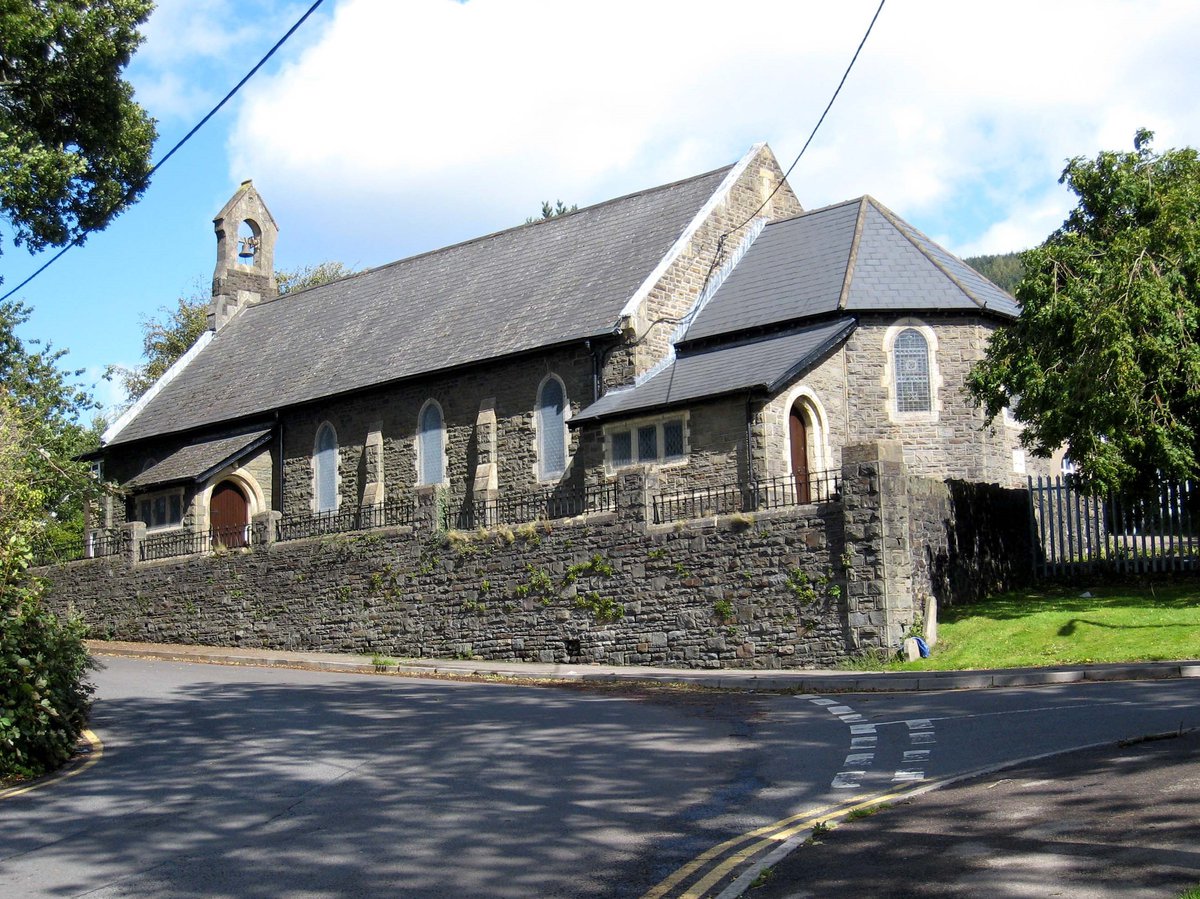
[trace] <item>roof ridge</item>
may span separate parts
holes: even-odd
[[[859,208],[856,218],[854,232],[852,236],[850,250],[846,265],[846,271],[837,304],[837,310],[845,310],[853,279],[864,226],[869,197],[865,195],[859,199]]]
[[[768,227],[774,226],[811,216],[858,203],[868,196],[864,194],[851,199],[808,210],[804,210],[794,215],[783,218],[773,220],[768,223]]]
[[[263,300],[248,309],[269,305],[286,297],[296,296],[334,284],[406,264],[442,253],[459,249],[519,231],[572,219],[580,215],[611,205],[675,188],[726,172],[734,167],[735,163],[668,183],[654,186],[598,202],[570,212],[544,219],[528,222],[480,235],[454,243],[428,250],[349,274],[339,279]]]
[[[981,309],[987,309],[987,302],[977,296],[953,273],[939,260],[934,257],[915,239],[910,231],[932,244],[937,245],[932,239],[902,219],[873,197],[866,195],[864,199],[870,202],[915,249],[953,283],[965,297]]]

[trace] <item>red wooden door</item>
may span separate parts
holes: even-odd
[[[248,501],[240,489],[230,481],[223,481],[214,488],[210,502],[210,515],[211,535],[214,546],[218,545],[228,548],[239,548],[247,545],[247,526],[249,522]]]
[[[795,404],[790,411],[790,440],[792,469],[795,479],[797,504],[805,504],[811,502],[811,496],[808,461],[808,439],[806,423],[799,406]]]

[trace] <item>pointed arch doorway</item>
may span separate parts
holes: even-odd
[[[209,516],[212,544],[230,549],[245,547],[248,543],[249,502],[244,492],[234,482],[226,480],[215,486],[211,494]]]
[[[791,407],[789,417],[789,428],[791,465],[795,486],[797,504],[807,504],[811,502],[811,494],[809,460],[810,430],[801,401],[797,400]]]

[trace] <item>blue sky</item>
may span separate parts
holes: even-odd
[[[118,398],[98,376],[107,363],[133,364],[140,360],[140,321],[181,295],[207,293],[216,254],[211,220],[242,179],[253,178],[281,228],[276,267],[289,268],[332,259],[365,268],[520,223],[549,198],[584,205],[732,163],[757,141],[768,141],[785,167],[795,157],[836,84],[876,6],[876,0],[818,4],[788,0],[614,0],[597,4],[529,0],[329,0],[239,95],[160,171],[142,201],[18,293],[35,311],[23,333],[70,349],[69,364],[84,368],[105,403]],[[1035,245],[1060,223],[1071,203],[1057,180],[1067,157],[1130,147],[1138,126],[1157,131],[1157,147],[1200,145],[1200,67],[1192,45],[1200,29],[1200,5],[1183,2],[890,0],[824,128],[789,180],[808,209],[868,193],[962,256]],[[127,73],[140,100],[160,123],[160,156],[265,53],[310,3],[278,0],[162,0],[144,29],[146,40]],[[42,262],[5,241],[0,266],[7,290]]]

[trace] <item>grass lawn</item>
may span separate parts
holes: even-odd
[[[1057,588],[1006,594],[978,603],[939,610],[938,642],[930,658],[911,663],[894,662],[885,666],[891,670],[965,669],[1046,666],[1076,663],[1192,659],[1200,658],[1200,582],[1196,583],[1137,586]]]

